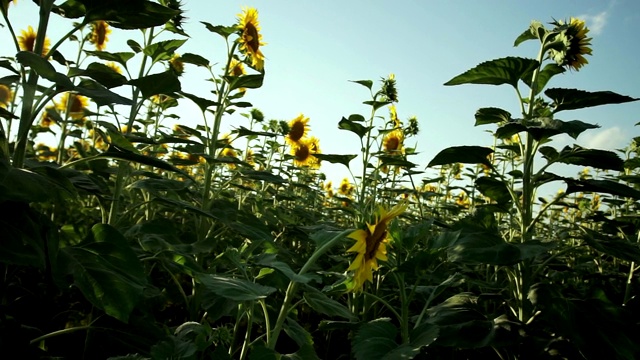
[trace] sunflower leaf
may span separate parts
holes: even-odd
[[[427,167],[430,167],[440,165],[446,165],[456,163],[466,163],[475,164],[480,163],[491,167],[491,162],[486,158],[494,151],[490,148],[475,146],[457,146],[455,147],[450,147],[443,150],[434,157],[428,165]]]
[[[356,320],[357,318],[346,306],[339,302],[330,298],[323,293],[317,290],[309,288],[311,290],[304,292],[303,297],[307,304],[316,311],[329,316],[341,317],[350,320]]]
[[[128,60],[135,56],[135,53],[129,52],[120,52],[114,53],[103,51],[91,51],[85,50],[83,51],[89,55],[95,56],[102,60],[109,61],[113,61],[118,63],[126,67],[126,64]]]
[[[371,90],[373,83],[373,81],[369,80],[358,80],[354,81],[350,81],[359,84],[366,87],[370,90]]]
[[[350,161],[357,157],[357,155],[346,155],[324,154],[313,154],[313,156],[323,161],[327,161],[331,163],[337,163],[342,164],[349,168],[349,165]]]
[[[56,84],[58,91],[65,91],[72,90],[74,86],[70,79],[66,76],[58,72],[56,72],[54,67],[44,58],[35,54],[35,53],[28,51],[21,51],[16,54],[16,60],[24,66],[32,68],[38,75]]]
[[[205,292],[211,292],[219,296],[236,301],[251,301],[265,298],[277,290],[275,288],[262,285],[243,279],[227,277],[211,274],[200,274],[196,276],[196,280],[205,287]]]
[[[362,138],[374,127],[370,126],[365,126],[351,119],[356,115],[352,115],[347,119],[343,117],[338,124],[338,128],[341,129],[353,132],[361,138]],[[358,117],[354,119],[359,119]]]
[[[91,98],[98,106],[102,106],[114,104],[131,105],[134,103],[130,99],[122,97],[116,93],[109,90],[102,85],[92,80],[87,79],[83,79],[75,89],[80,94]]]
[[[608,104],[618,104],[640,100],[639,98],[634,98],[609,91],[603,91],[591,92],[575,89],[552,88],[545,91],[545,95],[553,100],[554,113],[564,110],[572,110]]]
[[[176,50],[184,44],[188,40],[184,39],[179,40],[173,39],[175,40],[170,40],[162,41],[155,43],[149,45],[143,49],[143,53],[148,56],[152,58],[153,62],[154,63],[161,60],[166,60],[170,59]]]
[[[154,95],[161,94],[170,94],[174,92],[179,92],[181,89],[181,85],[176,75],[171,71],[164,71],[166,72],[146,76],[141,78],[130,80],[129,84],[133,85],[139,88],[146,99]]]
[[[537,80],[536,89],[536,93],[533,95],[536,95],[542,91],[550,79],[554,76],[565,72],[565,68],[554,63],[547,64],[539,73]],[[531,88],[531,81],[534,69],[530,69],[532,70],[524,76],[522,77],[524,83]]]
[[[395,340],[397,333],[397,328],[391,323],[389,318],[380,318],[364,324],[357,331],[352,341],[352,346],[356,360],[378,360],[382,358],[393,350],[399,346]]]
[[[511,120],[511,115],[509,112],[499,108],[490,107],[488,108],[481,108],[476,111],[475,116],[476,121],[474,126],[489,124],[494,123],[498,123],[507,122]]]
[[[209,31],[216,33],[225,38],[225,39],[237,31],[237,28],[233,26],[220,26],[222,25],[215,26],[207,22],[201,21]]]
[[[187,63],[192,64],[197,66],[208,67],[209,65],[209,61],[205,58],[199,55],[191,53],[186,53],[182,55],[181,56],[181,60],[185,63]]]
[[[444,84],[448,86],[466,84],[484,84],[497,85],[508,84],[516,88],[519,80],[525,76],[538,66],[537,60],[515,57],[507,57],[481,63],[475,67],[455,77]]]
[[[86,69],[71,68],[69,72],[69,77],[82,76],[86,76],[96,81],[107,88],[111,88],[123,85],[128,81],[125,77],[106,65],[95,62],[88,65]]]
[[[263,84],[264,74],[251,74],[253,75],[231,76],[223,76],[224,79],[229,83],[230,91],[241,88],[248,88],[253,89],[260,88]]]
[[[145,0],[111,0],[109,1],[83,1],[86,11],[84,23],[88,23],[100,20],[108,21],[112,26],[122,29],[140,29],[163,25],[175,16],[180,14],[180,10],[174,10],[160,4]]]

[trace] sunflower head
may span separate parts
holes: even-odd
[[[40,126],[41,126],[45,128],[49,128],[50,127],[56,123],[56,117],[60,117],[56,110],[56,106],[55,105],[53,106],[47,106],[43,112],[42,113],[40,121]]]
[[[181,76],[184,72],[184,63],[180,55],[176,53],[174,53],[174,54],[169,61],[169,66],[172,72],[177,76]]]
[[[301,167],[310,167],[308,168],[316,169],[320,167],[320,160],[313,155],[320,153],[319,144],[319,140],[314,137],[306,139],[302,139],[296,143],[292,145],[291,149],[291,153],[294,157],[294,165]]]
[[[402,123],[398,118],[396,106],[392,104],[392,105],[389,106],[389,116],[394,128],[398,128],[402,127]]]
[[[585,21],[571,17],[569,22],[565,22],[561,20],[551,23],[556,26],[555,31],[559,32],[553,42],[560,45],[549,50],[549,57],[555,61],[558,65],[563,66],[579,71],[581,67],[589,63],[584,55],[591,55],[593,50],[589,47],[592,39],[587,37],[589,30],[585,25]]]
[[[326,193],[326,197],[330,198],[334,196],[334,193],[332,181],[328,181],[323,185],[323,189],[324,189]]]
[[[34,52],[37,35],[32,26],[28,26],[27,30],[21,30],[21,34],[18,38],[19,47],[23,51],[27,51]],[[41,55],[44,56],[48,54],[50,47],[50,41],[48,37],[45,37]]]
[[[228,75],[235,77],[246,75],[246,71],[243,63],[234,58],[230,62],[228,70]],[[245,92],[247,88],[239,88],[240,93],[241,92]]]
[[[385,151],[386,152],[393,155],[397,155],[402,154],[404,149],[403,145],[404,139],[404,134],[402,129],[395,129],[385,135],[383,142],[383,146]]]
[[[3,84],[0,84],[0,107],[4,108],[6,109],[13,99],[13,92],[11,88]]]
[[[237,29],[239,30],[240,36],[238,40],[240,44],[240,51],[250,58],[252,67],[259,71],[263,70],[264,64],[264,56],[259,48],[265,44],[262,40],[258,18],[258,13],[257,9],[250,7],[244,7],[242,13],[238,14],[238,20]]]
[[[91,30],[89,37],[89,42],[95,46],[96,50],[100,51],[104,51],[106,49],[106,45],[108,41],[108,36],[112,31],[108,23],[102,20],[92,22],[90,26]]]
[[[65,92],[59,102],[56,105],[57,111],[66,113],[70,118],[75,120],[79,120],[84,118],[86,109],[89,103],[88,99],[84,96],[69,92]]]
[[[348,178],[343,178],[338,189],[338,192],[342,195],[349,197],[352,196],[353,193],[355,189],[354,185],[350,183]]]
[[[301,114],[299,116],[291,120],[288,124],[288,132],[285,139],[289,144],[293,146],[305,138],[309,129],[308,123],[310,119]]]
[[[380,207],[376,213],[373,223],[367,223],[366,228],[356,230],[347,236],[347,237],[357,242],[346,251],[358,253],[356,257],[348,268],[349,271],[354,271],[353,282],[351,290],[355,292],[361,291],[366,281],[373,282],[373,270],[379,269],[378,260],[387,261],[388,230],[388,226],[391,220],[401,214],[407,209],[407,202],[403,202],[388,211],[384,208]]]
[[[396,85],[395,74],[391,73],[386,79],[384,77],[382,80],[382,87],[380,91],[386,101],[394,102],[398,102],[398,95]]]
[[[117,64],[114,62],[110,61],[105,64],[105,65],[117,73],[122,75],[123,73],[122,68]]]

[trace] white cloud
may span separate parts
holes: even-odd
[[[579,142],[583,147],[587,148],[609,150],[613,150],[626,147],[629,141],[629,134],[626,133],[618,127],[611,127],[599,131],[595,130],[592,130],[580,136]]]
[[[585,21],[587,26],[590,30],[589,35],[594,35],[596,36],[601,34],[603,30],[607,23],[609,15],[608,10],[606,10],[594,15],[590,15],[584,14],[577,17],[578,18]]]

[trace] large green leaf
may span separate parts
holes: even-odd
[[[484,164],[488,166],[492,166],[491,163],[487,157],[494,151],[490,148],[475,146],[456,146],[454,147],[450,147],[439,152],[431,161],[428,165],[428,167],[458,163]]]
[[[75,189],[66,177],[55,168],[48,166],[37,166],[33,169],[22,169],[14,168],[5,161],[0,161],[0,202],[7,201],[19,201],[27,203],[36,202],[45,202],[53,199],[57,201],[72,197],[76,195]]]
[[[624,260],[640,263],[640,246],[636,243],[632,243],[630,242],[615,236],[610,236],[601,232],[594,231],[581,225],[581,228],[584,233],[583,239],[592,247],[597,250]]]
[[[547,160],[554,162],[558,162],[575,165],[586,166],[606,170],[611,170],[622,171],[624,167],[624,162],[617,154],[611,151],[594,149],[586,149],[576,145],[572,147],[566,146],[559,154],[555,149],[548,147],[541,148],[540,151]]]
[[[84,50],[87,54],[98,57],[100,59],[107,61],[111,61],[116,62],[122,65],[126,68],[126,64],[128,60],[135,56],[135,53],[127,52],[120,52],[114,53],[103,51],[92,51]]]
[[[229,84],[229,91],[241,88],[248,88],[252,89],[259,88],[262,86],[264,79],[264,74],[250,74],[252,75],[232,76],[222,76]]]
[[[257,284],[244,279],[233,278],[219,275],[209,274],[200,274],[196,276],[196,280],[203,286],[206,291],[211,292],[219,296],[236,301],[251,301],[265,298],[277,290],[275,288],[258,284]]]
[[[476,297],[467,293],[461,293],[451,297],[444,302],[429,309],[429,318],[426,323],[438,325],[438,337],[434,344],[450,347],[459,348],[479,348],[487,346],[494,337],[494,323],[490,320],[477,309],[475,304],[477,300]]]
[[[363,125],[359,123],[359,118],[352,115],[347,119],[343,117],[338,124],[338,127],[341,129],[350,131],[356,134],[361,138],[367,134],[373,127],[368,127]]]
[[[52,12],[64,17],[73,19],[81,17],[85,15],[86,11],[85,7],[80,0],[68,0],[58,6],[53,4]]]
[[[473,264],[512,265],[529,258],[533,258],[546,252],[553,247],[551,243],[544,243],[537,241],[529,241],[525,243],[514,244],[505,242],[498,234],[487,232],[472,231],[474,232],[464,232],[457,240],[447,251],[449,261]]]
[[[92,80],[87,79],[83,79],[75,89],[80,94],[90,98],[99,106],[104,106],[113,104],[132,105],[133,101],[109,90],[102,85]]]
[[[308,288],[308,291],[305,291],[303,297],[307,304],[316,311],[323,314],[334,317],[341,317],[350,320],[356,320],[356,317],[346,306],[339,302],[330,298],[323,293],[312,288]]]
[[[565,68],[554,63],[549,63],[539,72],[537,80],[536,91],[535,96],[542,91],[550,79],[554,76],[565,72]],[[534,69],[532,69],[530,73],[524,75],[522,79],[530,88]]]
[[[181,13],[180,11],[171,9],[160,4],[145,0],[112,0],[108,1],[96,0],[80,0],[84,5],[86,9],[85,23],[101,20],[108,21],[113,27],[124,29],[140,29],[163,25],[175,16]]]
[[[118,230],[106,224],[97,224],[92,227],[90,236],[79,245],[66,247],[60,250],[58,261],[58,275],[72,278],[73,282],[90,302],[97,307],[102,309],[108,314],[126,323],[130,314],[140,299],[143,291],[147,284],[147,280],[144,270],[135,253],[127,241]]]
[[[47,251],[53,251],[52,246],[54,243],[47,237],[57,235],[57,230],[52,231],[48,231],[47,228],[52,227],[48,218],[32,209],[26,202],[10,201],[0,201],[0,227],[2,230],[2,243],[0,247],[0,263],[36,267],[41,269],[45,269],[47,256]]]
[[[125,77],[106,65],[95,62],[88,65],[86,69],[82,69],[74,68],[70,69],[69,75],[70,77],[79,76],[84,76],[89,77],[107,88],[111,88],[123,85],[128,81]]]
[[[554,113],[564,110],[571,110],[584,108],[608,104],[616,104],[630,102],[639,100],[638,98],[634,98],[609,91],[603,91],[591,92],[575,89],[552,88],[545,91],[545,95],[553,100]]]
[[[498,108],[490,107],[488,108],[482,108],[477,110],[475,114],[475,120],[476,118],[475,126],[488,124],[493,123],[503,123],[511,121],[511,114],[505,110]]]
[[[155,43],[151,44],[143,49],[143,53],[151,58],[154,63],[161,60],[167,60],[171,58],[176,50],[184,44],[188,40],[184,39],[178,40],[170,40],[162,41]]]
[[[502,181],[491,177],[481,177],[475,180],[475,184],[479,191],[484,195],[499,204],[505,204],[511,201],[512,199],[506,184]]]
[[[210,31],[218,34],[225,38],[238,31],[237,27],[233,26],[220,26],[222,25],[215,26],[207,22],[201,21],[201,23],[205,25],[206,28]]]
[[[217,105],[219,104],[215,101],[214,101],[199,97],[195,95],[181,91],[180,90],[179,94],[193,101],[200,109],[203,112],[210,107],[212,107]]]
[[[166,72],[146,76],[141,78],[130,80],[129,84],[133,85],[139,88],[146,99],[154,95],[161,94],[172,94],[181,90],[181,84],[176,75],[171,71],[164,71]]]
[[[462,74],[455,77],[444,84],[445,85],[478,84],[484,84],[497,85],[508,84],[517,88],[518,81],[528,74],[538,66],[538,61],[526,58],[512,57],[503,58],[484,62],[469,70]]]
[[[396,340],[397,328],[391,323],[389,318],[380,318],[364,324],[359,328],[352,340],[352,350],[357,360],[378,360],[383,359],[386,354],[398,347]]]
[[[114,146],[110,146],[106,152],[97,155],[98,158],[108,158],[117,159],[134,162],[151,166],[170,171],[174,172],[179,173],[187,177],[191,178],[189,175],[165,161],[152,157],[139,154],[121,149]]]
[[[324,154],[313,154],[313,156],[323,161],[327,161],[331,163],[337,163],[342,164],[349,168],[349,165],[350,161],[357,157],[357,155],[346,155]]]
[[[68,77],[55,71],[55,69],[51,63],[42,57],[30,51],[21,51],[16,54],[16,60],[22,64],[23,66],[32,68],[40,76],[56,84],[58,91],[65,91],[73,89],[74,85]]]

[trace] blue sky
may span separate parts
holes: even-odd
[[[545,23],[574,16],[584,19],[591,30],[593,56],[588,57],[589,64],[578,72],[568,72],[553,79],[549,86],[577,88],[589,91],[609,90],[640,98],[639,44],[640,22],[640,3],[635,0],[598,1],[558,1],[544,0],[533,2],[498,0],[476,1],[301,1],[220,1],[186,0],[186,32],[192,36],[179,51],[196,53],[207,58],[213,63],[224,61],[223,39],[207,31],[200,21],[231,26],[243,6],[257,7],[264,41],[266,78],[263,88],[250,91],[246,97],[270,119],[289,120],[302,113],[310,118],[311,133],[319,138],[323,153],[354,154],[359,153],[359,142],[354,134],[337,129],[340,118],[357,112],[368,117],[370,109],[360,103],[369,99],[368,89],[348,81],[366,79],[376,80],[395,72],[399,91],[398,114],[403,120],[413,115],[419,118],[421,133],[406,145],[417,143],[418,156],[409,160],[419,164],[419,171],[442,149],[456,145],[491,145],[492,139],[486,130],[495,130],[490,126],[475,128],[473,115],[478,108],[492,106],[503,108],[518,116],[516,95],[509,86],[467,85],[448,87],[442,84],[481,62],[507,56],[536,57],[539,43],[531,41],[514,48],[513,41],[535,19]],[[561,113],[560,120],[581,120],[602,125],[601,129],[585,132],[576,142],[584,146],[611,149],[626,146],[639,132],[633,125],[640,121],[640,102]],[[185,91],[204,97],[210,96],[206,73],[194,67],[187,67],[182,86]],[[31,1],[21,0],[10,12],[15,29],[36,25],[37,10]],[[114,47],[130,38],[142,43],[139,31],[114,30],[107,51],[127,50]],[[199,111],[186,103],[177,110],[186,124],[194,125],[200,118]],[[323,165],[322,169],[335,182],[345,174],[341,165]],[[49,35],[54,41],[70,24],[54,17],[54,25]],[[224,119],[226,128],[247,124],[247,119],[238,115],[232,115]],[[575,143],[571,138],[558,141],[557,146]],[[6,28],[0,28],[0,34],[4,40],[8,35]],[[387,110],[381,109],[379,114],[387,116]]]

